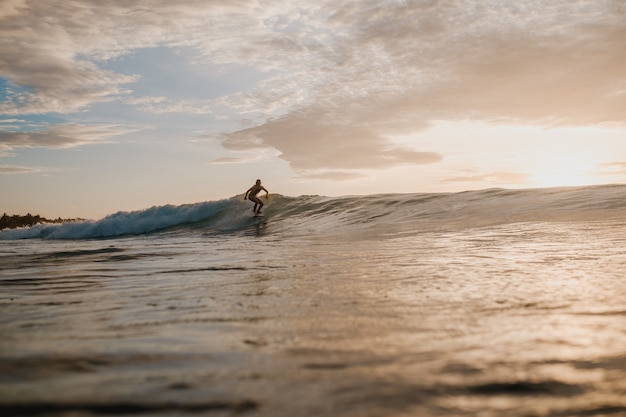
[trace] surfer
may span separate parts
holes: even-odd
[[[244,199],[248,199],[254,203],[253,212],[256,214],[260,214],[262,208],[264,204],[256,195],[263,190],[266,194],[265,198],[267,199],[269,198],[269,194],[268,190],[264,188],[261,184],[261,180],[257,179],[255,184],[251,188],[247,190],[244,196]]]

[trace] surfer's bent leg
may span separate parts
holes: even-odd
[[[262,201],[257,197],[255,196],[250,196],[249,199],[250,201],[254,202],[253,212],[255,213],[259,213],[263,205]]]

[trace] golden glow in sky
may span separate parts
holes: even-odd
[[[594,185],[619,181],[619,177],[611,176],[604,165],[605,161],[611,161],[615,155],[623,155],[626,149],[621,138],[623,132],[592,128],[571,128],[569,129],[556,129],[546,132],[545,138],[539,142],[535,139],[535,145],[524,159],[529,172],[528,183],[532,186],[544,187]]]
[[[33,212],[49,217],[100,217],[119,210],[136,210],[154,205],[190,203],[230,197],[244,192],[259,177],[271,192],[295,196],[306,194],[335,195],[457,191],[495,187],[512,188],[562,186],[626,182],[626,48],[626,3],[619,1],[570,0],[502,2],[477,0],[413,1],[383,0],[310,1],[140,0],[134,2],[3,0],[0,4],[0,192],[7,213]]]
[[[580,150],[571,150],[567,147],[563,147],[559,149],[554,149],[553,146],[547,146],[547,149],[538,149],[534,155],[535,161],[529,164],[530,175],[529,182],[541,187],[562,186],[572,186],[598,184],[598,180],[594,172],[598,162],[591,153],[586,155]]]

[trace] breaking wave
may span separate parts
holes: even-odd
[[[157,206],[143,210],[116,213],[95,221],[85,221],[60,224],[41,224],[28,228],[0,231],[0,239],[93,239],[144,235],[158,233],[183,233],[198,232],[217,235],[241,232],[260,225],[271,225],[274,232],[291,234],[330,233],[339,234],[357,231],[380,234],[415,233],[433,230],[451,230],[508,223],[535,221],[590,221],[623,218],[626,222],[626,185],[605,185],[601,186],[514,190],[496,189],[448,193],[385,194],[365,196],[333,197],[311,196],[292,197],[273,195],[262,218],[252,218],[251,205],[239,196],[228,199],[191,204]]]

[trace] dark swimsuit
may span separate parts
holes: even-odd
[[[252,198],[256,198],[257,194],[262,190],[262,187],[260,186],[256,186],[256,185],[252,187],[249,193],[248,198],[249,200],[254,201]]]

